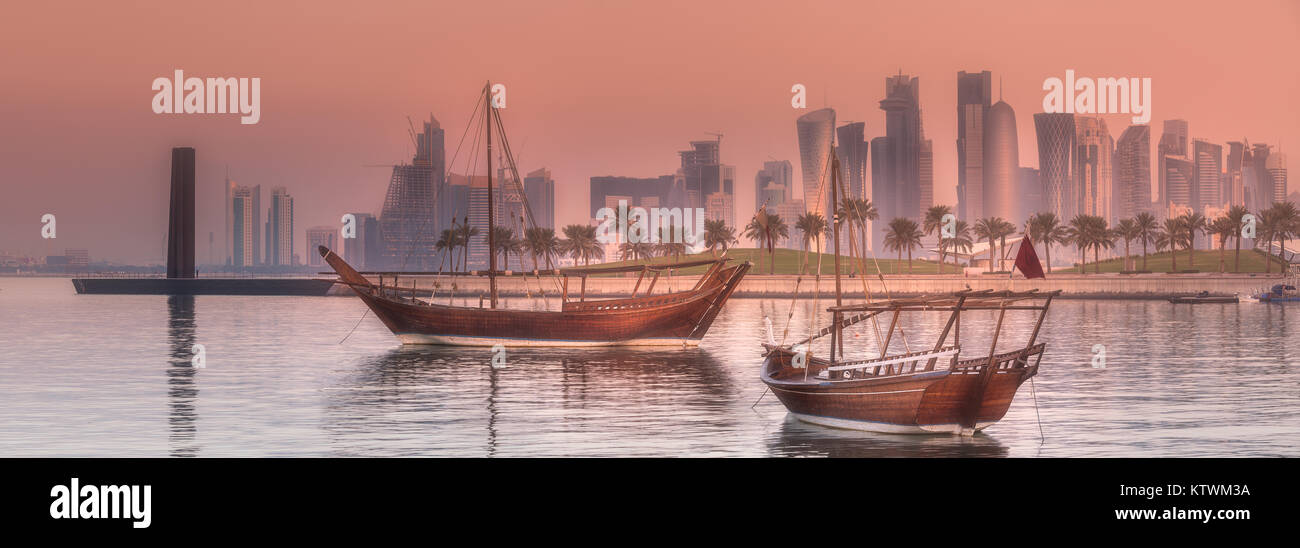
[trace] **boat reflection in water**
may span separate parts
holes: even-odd
[[[666,437],[675,435],[679,446],[684,417],[708,417],[688,424],[706,446],[708,439],[738,431],[735,415],[724,410],[736,401],[739,390],[713,354],[697,348],[671,349],[601,348],[574,349],[554,348],[506,349],[504,356],[488,349],[405,345],[364,362],[334,386],[326,388],[324,428],[329,431],[334,455],[563,456],[567,455],[628,456],[659,453]],[[494,356],[505,359],[505,367],[492,367]],[[696,455],[687,444],[683,454]]]
[[[776,457],[830,457],[871,458],[960,457],[997,458],[1009,456],[1009,449],[997,440],[995,436],[919,436],[903,434],[889,434],[829,428],[803,422],[793,415],[787,415],[786,419],[768,439],[768,455]]]

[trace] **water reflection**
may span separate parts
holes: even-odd
[[[587,454],[629,455],[645,451],[648,438],[682,429],[681,416],[708,417],[709,427],[723,430],[735,427],[735,418],[724,410],[737,401],[739,391],[715,356],[701,349],[507,349],[505,368],[492,368],[492,352],[488,348],[399,347],[365,361],[336,385],[323,390],[327,395],[325,429],[331,433],[337,454],[465,455],[496,456]],[[379,438],[394,440],[379,452],[373,442]]]
[[[775,433],[769,434],[768,443],[768,455],[773,456],[804,456],[866,458],[897,457],[969,457],[992,458],[1008,456],[1009,450],[994,437],[982,433],[974,436],[944,436],[888,434],[835,429],[805,423],[788,415]]]
[[[198,418],[195,407],[199,392],[195,381],[196,371],[192,364],[193,346],[196,342],[195,296],[172,295],[167,298],[168,322],[168,342],[170,349],[170,360],[166,370],[168,387],[169,454],[175,457],[191,457],[199,455],[199,448],[196,439]]]

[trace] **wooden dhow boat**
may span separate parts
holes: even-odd
[[[801,341],[793,345],[764,344],[766,357],[760,378],[795,417],[806,422],[834,427],[893,433],[936,433],[973,434],[999,421],[1006,413],[1019,386],[1036,374],[1046,344],[1035,342],[1051,301],[1058,292],[966,291],[939,296],[898,299],[831,307],[832,323],[819,334],[832,336],[829,358],[812,356]],[[865,359],[844,359],[842,348],[844,328],[886,313],[892,314],[882,347],[888,349],[896,340],[901,313],[949,312],[948,320],[933,348],[891,354],[887,352]],[[988,309],[998,313],[990,350],[975,357],[962,357],[960,318],[963,312]],[[1006,312],[1035,311],[1039,316],[1025,346],[1010,351],[996,352]]]
[[[801,421],[832,427],[891,433],[945,433],[971,435],[1003,419],[1019,386],[1036,374],[1046,345],[1036,341],[1051,301],[1060,291],[963,291],[945,295],[876,300],[871,294],[864,275],[860,277],[866,303],[843,305],[839,247],[839,224],[849,222],[849,245],[855,247],[853,223],[870,216],[861,211],[831,223],[835,265],[835,306],[827,308],[832,317],[828,327],[810,330],[810,336],[792,344],[777,343],[769,323],[760,378],[790,412]],[[976,356],[962,355],[961,324],[962,313],[977,310],[997,312],[989,350]],[[911,347],[899,319],[903,313],[948,312],[948,319],[932,348]],[[1007,312],[1037,312],[1037,319],[1027,341],[1013,350],[997,352],[999,343],[1009,342],[1001,337]],[[872,325],[876,344],[874,356],[849,360],[845,352],[845,328],[864,323]],[[1042,277],[1041,266],[1026,235],[1015,264],[1028,277]],[[831,174],[831,211],[839,212],[838,197],[843,194],[838,158],[832,149],[826,162]],[[825,357],[815,356],[808,345],[829,334],[830,345]],[[882,335],[879,315],[890,313],[888,327]],[[867,272],[864,259],[858,271]],[[890,351],[901,343],[902,352]]]
[[[578,268],[530,272],[540,280],[542,275],[562,277],[560,311],[498,308],[497,276],[528,274],[499,271],[496,253],[490,252],[487,271],[457,274],[486,276],[489,280],[488,307],[459,306],[438,304],[419,298],[431,291],[397,287],[397,280],[386,286],[381,273],[378,286],[332,251],[321,245],[318,251],[339,277],[338,282],[349,286],[378,318],[405,344],[436,344],[466,346],[634,346],[698,345],[719,312],[752,265],[748,262],[729,266],[727,257],[664,264]],[[514,196],[521,200],[527,223],[536,227],[499,114],[491,99],[491,82],[484,85],[471,125],[481,111],[486,136],[487,188],[487,214],[486,241],[488,250],[497,250],[492,168],[494,127],[498,132],[506,169],[514,176],[501,184],[514,184]],[[641,272],[630,298],[587,301],[585,291],[587,276]],[[691,290],[652,295],[660,274],[691,267],[707,267]],[[582,285],[577,300],[570,300],[568,279],[580,276]],[[654,274],[644,294],[637,294],[647,274]]]
[[[727,300],[752,265],[748,262],[729,266],[727,258],[657,265],[559,270],[565,279],[560,311],[540,311],[443,305],[420,299],[413,289],[375,284],[356,271],[334,252],[322,246],[318,250],[340,278],[404,344],[436,344],[466,346],[601,346],[631,345],[640,346],[698,345]],[[576,300],[570,300],[567,289],[569,276],[580,276],[584,289],[587,275],[638,272],[642,273],[631,298],[595,300],[585,300],[585,289]],[[707,265],[707,270],[690,290],[663,294],[650,294],[660,275],[672,269],[697,267]],[[644,276],[654,274],[644,295],[636,295]]]

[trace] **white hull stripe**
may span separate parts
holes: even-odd
[[[486,346],[493,346],[497,345],[521,347],[585,347],[608,346],[698,346],[701,339],[677,338],[644,338],[616,341],[567,340],[559,339],[535,339],[424,334],[420,333],[397,333],[396,335],[403,344],[416,345]]]
[[[804,395],[819,396],[854,396],[877,395],[917,392],[922,392],[926,390],[925,388],[904,390],[870,392],[807,392],[798,390],[794,390],[772,386],[773,390]]]
[[[914,434],[961,434],[964,429],[961,425],[955,423],[945,424],[916,425],[838,418],[804,414],[791,412],[797,419],[809,423],[836,428],[885,433]],[[991,425],[995,422],[981,422],[976,424],[975,431],[979,431]]]

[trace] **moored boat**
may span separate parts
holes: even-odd
[[[934,433],[973,434],[999,421],[1006,413],[1019,386],[1036,374],[1046,345],[1035,341],[1051,301],[1059,292],[973,292],[969,290],[948,295],[882,301],[830,308],[834,318],[831,325],[818,334],[833,334],[829,358],[811,356],[801,342],[794,345],[765,344],[765,360],[760,378],[795,417],[806,422],[834,427],[892,433]],[[950,311],[950,317],[933,348],[891,354],[884,350],[875,358],[847,360],[836,356],[837,343],[842,345],[843,329],[891,311],[890,327],[879,347],[886,349],[896,342],[900,315],[904,313]],[[960,319],[962,312],[976,310],[997,311],[997,324],[992,335],[993,348],[974,357],[962,358]],[[1009,351],[996,352],[1003,321],[1007,311],[1038,311],[1037,323],[1025,344]],[[946,344],[950,333],[954,337],[951,345]]]
[[[1239,302],[1239,298],[1234,295],[1210,295],[1209,292],[1204,291],[1194,296],[1182,296],[1172,297],[1167,300],[1171,303],[1178,304],[1230,304]]]
[[[1270,290],[1256,295],[1253,297],[1261,302],[1295,302],[1300,301],[1300,293],[1295,286],[1286,284],[1275,284]]]

